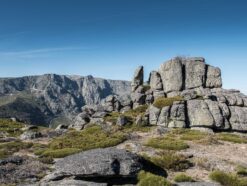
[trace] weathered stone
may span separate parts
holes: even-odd
[[[176,183],[176,186],[219,186],[221,185],[217,183],[203,182],[179,182],[181,183]]]
[[[158,108],[152,105],[150,105],[148,111],[149,109],[149,124],[153,125],[157,125],[158,119],[159,119],[160,111],[162,111]]]
[[[173,92],[166,93],[167,97],[171,97],[180,96],[181,92],[179,91],[171,91]]]
[[[117,119],[117,120],[116,124],[120,126],[125,126],[128,122],[128,120],[126,116],[120,115]]]
[[[229,108],[230,108],[231,115],[230,119],[230,123],[232,130],[239,131],[243,131],[241,132],[247,131],[247,107],[230,106]]]
[[[156,99],[160,97],[164,97],[165,95],[164,91],[155,90],[154,89],[153,94],[154,99]]]
[[[56,129],[56,130],[60,130],[63,129],[61,130],[68,129],[68,126],[66,125],[61,124],[57,126]]]
[[[132,92],[133,92],[139,87],[137,86],[143,85],[143,66],[139,66],[136,70],[134,74],[134,76],[131,83]]]
[[[247,97],[244,97],[243,100],[245,108],[246,106],[247,108]]]
[[[80,180],[66,179],[64,180],[57,181],[53,181],[46,183],[42,183],[35,185],[29,185],[32,186],[106,186],[109,184],[105,183],[97,183],[92,181],[92,182]]]
[[[146,117],[141,114],[137,116],[135,122],[136,125],[139,126],[144,126],[148,125],[149,121],[148,122],[148,117]]]
[[[144,170],[152,172],[156,172],[161,171],[160,174],[164,175],[166,174],[162,169],[147,161],[137,155],[132,153],[125,150],[118,149],[114,148],[106,148],[104,149],[95,149],[68,156],[60,160],[55,163],[55,171],[51,174],[45,177],[41,182],[48,182],[56,180],[60,180],[70,176],[78,177],[82,180],[86,178],[92,178],[92,180],[96,181],[101,178],[106,178],[107,183],[110,183],[114,185],[113,179],[117,182],[121,182],[121,179],[136,179],[137,175],[139,171]]]
[[[29,140],[43,137],[41,133],[41,132],[33,130],[28,130],[30,131],[25,131],[22,135],[21,133],[20,139],[25,140]]]
[[[191,127],[196,127],[194,126],[203,127],[201,126],[208,127],[213,127],[214,125],[214,119],[212,115],[209,110],[208,105],[202,100],[190,100],[188,101],[187,102],[188,117],[189,121]]]
[[[240,95],[236,95],[236,105],[239,106],[244,106],[244,103],[242,97]]]
[[[206,83],[206,87],[211,88],[221,88],[222,86],[221,71],[219,68],[210,66],[211,65],[207,65],[207,73],[206,78],[207,76]]]
[[[233,94],[226,94],[224,95],[227,101],[227,104],[230,106],[236,106],[237,100],[235,95]]]
[[[149,79],[149,83],[152,90],[163,90],[163,86],[161,77],[159,73],[155,71],[152,71],[150,74]]]
[[[141,93],[132,93],[131,96],[133,103],[135,103],[144,104],[145,102],[146,95]]]
[[[224,125],[223,129],[228,130],[226,129],[230,129],[229,116],[230,118],[230,111],[227,105],[225,104],[227,103],[223,103],[219,102],[219,106],[222,112],[222,113],[224,120]]]
[[[152,94],[148,94],[147,96],[146,94],[146,98],[145,103],[148,104],[152,104],[154,100],[154,96]]]
[[[222,113],[217,101],[207,100],[205,100],[214,119],[215,125],[218,128],[222,128],[224,125],[224,119],[222,115]]]
[[[178,102],[177,104],[175,101],[171,108],[170,113],[170,120],[168,126],[170,128],[182,128],[186,127],[186,123],[185,119],[186,121],[185,114],[185,107],[184,103],[182,103]]]
[[[185,73],[186,73],[185,77],[186,77],[185,81],[185,85],[186,89],[196,88],[197,87],[204,86],[205,82],[205,73],[206,67],[204,62],[200,62],[189,60],[190,61],[186,61],[185,66]]]
[[[85,126],[87,124],[90,122],[90,116],[86,113],[80,113],[79,116],[78,114],[74,120],[74,123],[69,126],[69,128],[73,128],[77,130],[82,130]]]
[[[185,90],[181,92],[181,96],[185,99],[183,100],[189,100],[197,98],[198,95],[196,91],[194,90]]]
[[[158,121],[157,125],[168,127],[169,122],[170,118],[169,119],[170,115],[170,108],[172,107],[168,106],[165,106],[167,107],[163,107],[161,110]]]
[[[183,83],[182,64],[180,60],[178,59],[173,59],[169,61],[165,63],[164,63],[160,66],[159,73],[160,74],[162,79],[164,92],[166,93],[174,91],[179,91],[182,89]]]

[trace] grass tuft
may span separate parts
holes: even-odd
[[[53,139],[48,146],[42,145],[36,145],[34,152],[37,155],[44,157],[61,158],[82,151],[98,148],[104,148],[114,146],[121,143],[126,140],[126,137],[122,132],[108,133],[104,131],[98,126],[92,126],[92,127],[85,129],[82,131],[78,131],[72,130],[60,137]]]
[[[238,175],[241,176],[247,176],[247,167],[242,166],[238,166],[236,169]]]
[[[182,155],[177,154],[173,151],[162,151],[164,152],[160,152],[157,156],[151,157],[149,157],[145,155],[144,158],[152,162],[156,165],[164,169],[169,170],[178,171],[182,171],[187,169],[192,166],[192,163],[188,161],[186,157]]]
[[[160,138],[155,138],[149,139],[147,143],[145,145],[150,147],[157,148],[165,150],[177,150],[177,151],[189,148],[189,145],[184,142],[181,140],[169,137],[162,137]]]
[[[8,137],[15,137],[19,136],[24,132],[20,129],[24,127],[24,124],[23,123],[15,122],[9,119],[0,119],[0,132],[5,133],[6,133]]]
[[[170,106],[174,103],[173,102],[177,101],[181,101],[184,100],[183,97],[179,96],[174,96],[176,97],[170,97],[168,98],[162,97],[155,99],[154,103],[153,104],[154,106],[161,109],[162,108],[166,106]]]
[[[183,173],[179,173],[181,174],[177,174],[174,178],[174,181],[177,182],[194,182],[195,180],[191,177]]]
[[[221,133],[217,134],[219,140],[231,142],[236,143],[247,143],[247,138],[239,136],[239,135],[227,133]]]
[[[213,172],[209,175],[210,179],[221,184],[223,186],[247,186],[247,179],[241,178],[240,178],[236,175],[228,173],[227,173],[220,171],[215,171]]]
[[[31,148],[33,144],[32,143],[28,143],[19,141],[15,141],[13,142],[9,142],[0,144],[0,159],[6,158],[7,157],[13,154],[18,151],[23,149],[27,149]]]
[[[141,186],[155,186],[153,185],[158,186],[172,186],[172,184],[163,177],[161,176],[155,175],[151,173],[143,171],[141,171],[140,173],[139,171],[138,178],[138,184],[136,185]]]

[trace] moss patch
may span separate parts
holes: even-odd
[[[91,127],[86,129],[82,131],[75,131],[73,130],[60,137],[53,139],[48,146],[49,147],[40,147],[36,148],[35,153],[36,154],[40,156],[44,156],[47,157],[49,156],[55,158],[61,158],[78,152],[97,148],[104,148],[114,146],[121,143],[126,140],[125,136],[122,132],[108,133],[104,131],[98,126],[93,126]]]
[[[0,145],[0,159],[5,158],[20,150],[27,149],[31,148],[33,144],[32,143],[28,143],[19,141],[14,141],[16,142],[12,142],[2,143]]]
[[[189,162],[185,156],[177,154],[173,151],[162,151],[164,152],[160,152],[157,156],[151,157],[144,157],[147,158],[156,165],[166,170],[180,171],[185,170],[192,166],[192,164],[190,161]]]
[[[6,133],[8,137],[15,137],[19,136],[24,132],[20,129],[23,128],[24,126],[24,124],[23,123],[15,122],[11,120],[7,119],[0,119],[0,132]]]
[[[184,100],[183,97],[179,96],[174,96],[176,97],[170,97],[168,98],[162,97],[155,99],[154,103],[153,104],[154,106],[161,109],[162,108],[166,106],[170,106],[174,104],[172,103],[176,101],[180,101]]]
[[[181,174],[177,174],[174,178],[174,181],[177,182],[194,182],[195,180],[191,177],[183,173],[179,173]]]
[[[235,134],[225,133],[220,133],[218,134],[217,135],[217,136],[219,140],[231,142],[236,143],[247,143],[247,138],[245,138]]]
[[[149,139],[147,143],[145,145],[150,147],[157,148],[165,150],[181,150],[189,148],[189,145],[187,144],[183,141],[175,138],[169,137],[162,137],[160,138],[155,138]]]
[[[213,172],[209,175],[210,179],[221,184],[223,186],[247,186],[247,179],[243,178],[239,178],[237,175],[223,172],[221,171],[215,171]]]
[[[168,180],[167,182],[166,178],[152,174],[148,172],[141,171],[138,175],[138,186],[154,186],[152,185],[159,186],[172,186],[172,185]]]

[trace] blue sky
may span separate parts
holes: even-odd
[[[130,80],[136,67],[141,64],[145,66],[146,77],[151,70],[157,69],[161,63],[177,55],[188,56],[203,56],[209,64],[222,68],[223,82],[225,88],[235,88],[247,93],[247,10],[247,1],[243,0],[34,0],[0,0],[0,77],[9,77],[49,73],[87,75],[91,74],[96,77]]]

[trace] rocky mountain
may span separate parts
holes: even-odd
[[[46,125],[51,124],[55,126],[57,122],[69,124],[75,115],[81,112],[81,108],[85,105],[91,105],[100,103],[101,100],[111,94],[119,96],[128,95],[130,91],[130,82],[125,81],[109,80],[102,79],[89,76],[84,77],[78,76],[70,76],[51,74],[45,74],[47,75],[35,76],[30,76],[18,78],[0,78],[0,118],[15,118],[20,121],[33,124]]]

